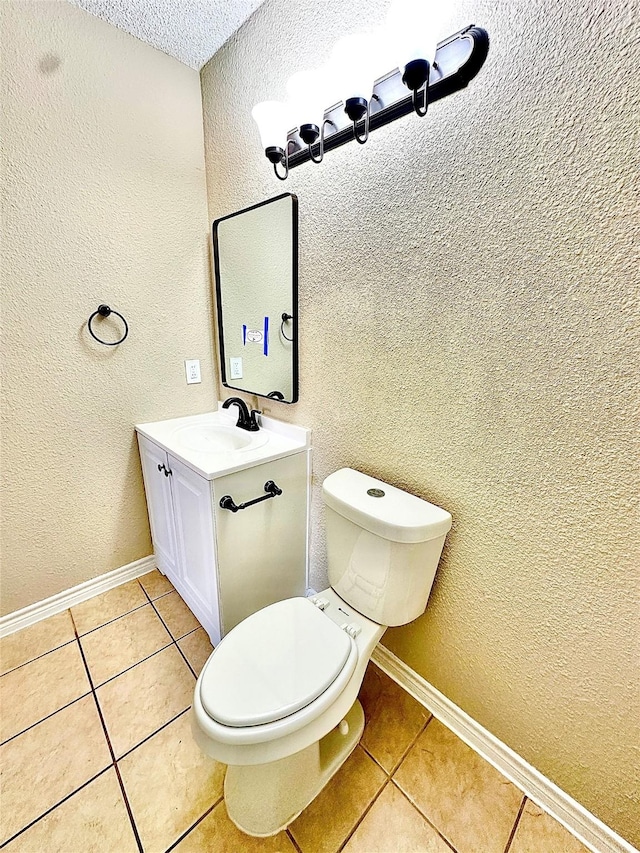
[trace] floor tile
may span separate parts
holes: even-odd
[[[110,764],[111,758],[93,696],[87,696],[67,707],[0,747],[0,781],[2,788],[2,808],[0,812],[0,844],[78,788]]]
[[[200,623],[187,606],[177,592],[174,592],[154,601],[154,605],[159,613],[162,619],[174,638],[178,639],[197,628],[200,627]]]
[[[137,853],[138,849],[115,771],[111,768],[68,799],[7,845],[6,853],[86,853]]]
[[[112,746],[117,757],[122,755],[158,729],[179,713],[191,705],[195,683],[193,675],[177,649],[173,645],[161,651],[105,684],[96,691]]]
[[[364,709],[366,725],[361,743],[374,758],[389,772],[393,771],[405,752],[424,726],[430,716],[429,712],[402,688],[376,666],[370,662],[367,669],[359,697]]]
[[[0,743],[33,725],[91,690],[77,642],[74,641],[42,656],[0,677]]]
[[[222,796],[225,766],[204,755],[197,746],[191,733],[190,714],[184,714],[118,762],[120,770],[145,853],[158,853],[165,850]]]
[[[81,643],[94,686],[98,686],[110,678],[122,672],[172,642],[171,636],[151,605],[148,604],[82,637]]]
[[[153,600],[175,590],[170,580],[157,569],[140,577],[138,580],[151,600]]]
[[[133,610],[149,602],[137,580],[132,580],[70,608],[78,634],[83,634]]]
[[[213,647],[207,634],[204,628],[199,628],[180,639],[178,644],[188,660],[196,675],[199,675],[204,665],[213,651]]]
[[[274,836],[267,838],[257,838],[246,835],[239,830],[228,817],[224,802],[220,802],[175,848],[171,853],[203,853],[203,851],[215,851],[215,853],[280,853],[296,853],[295,848],[285,832],[281,832]]]
[[[509,849],[509,853],[555,853],[588,853],[587,848],[574,837],[558,822],[529,800],[527,800],[525,807],[520,818],[514,838]]]
[[[338,850],[356,824],[363,813],[389,778],[380,767],[358,746],[349,758],[316,798],[290,826],[291,833],[304,853],[333,853]]]
[[[451,853],[451,849],[403,795],[393,783],[389,783],[344,848],[344,853],[413,853]]]
[[[522,800],[521,792],[441,723],[432,719],[394,775],[397,784],[460,853],[480,851],[484,853],[502,853],[509,837]]]
[[[75,632],[69,611],[67,610],[0,639],[0,675],[64,644],[75,639]]]

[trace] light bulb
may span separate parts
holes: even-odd
[[[330,104],[325,104],[325,94],[323,69],[313,69],[300,71],[291,76],[286,85],[292,117],[301,129],[304,125],[321,129],[324,117],[324,108]]]
[[[287,134],[290,127],[290,119],[289,110],[286,104],[275,101],[265,101],[254,106],[252,110],[252,116],[258,126],[263,149],[277,148],[282,153],[287,143]]]
[[[428,61],[431,65],[435,58],[438,40],[443,34],[439,32],[438,17],[435,11],[435,5],[427,0],[393,0],[387,14],[385,29],[392,44],[398,66],[402,72],[409,62],[420,59]]]
[[[335,44],[331,59],[332,71],[340,85],[342,100],[360,99],[368,103],[372,93],[377,70],[382,74],[385,69],[377,69],[376,39],[372,34],[356,33],[342,38]]]

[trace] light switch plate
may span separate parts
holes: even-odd
[[[185,359],[185,371],[187,384],[196,384],[201,382],[200,359]]]
[[[230,379],[241,379],[243,375],[242,361],[242,357],[230,357]]]

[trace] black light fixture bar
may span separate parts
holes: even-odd
[[[489,48],[489,35],[484,29],[471,25],[439,43],[431,73],[428,91],[428,99],[430,104],[466,87],[481,69],[487,57]],[[414,112],[413,96],[402,81],[402,72],[397,69],[376,80],[370,105],[369,132],[373,131],[399,118]],[[338,103],[325,112],[324,152],[329,151],[355,139],[353,123],[346,114],[342,103]],[[310,160],[309,146],[303,142],[296,128],[288,133],[289,148],[288,167],[292,169]]]

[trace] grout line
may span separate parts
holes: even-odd
[[[404,761],[408,754],[413,748],[430,723],[434,716],[431,713],[421,728],[412,740],[388,775],[392,777]]]
[[[180,646],[178,641],[174,641],[175,644],[180,654],[184,660],[186,664],[197,681],[198,675],[188,659],[186,655]]]
[[[417,733],[412,739],[402,754],[400,758],[390,771],[385,768],[377,758],[361,740],[358,744],[363,750],[376,764],[390,778],[398,769],[406,757],[408,753],[413,747],[418,739],[424,731],[433,718],[430,714],[428,718]]]
[[[65,646],[75,641],[76,637],[73,638],[64,642],[59,645],[44,652],[43,653],[32,658],[7,670],[0,675],[0,679],[7,675],[28,664],[40,659],[50,653],[56,651]]]
[[[389,776],[389,773],[368,749],[362,742],[362,740],[357,744],[374,762],[385,774],[385,775]]]
[[[183,651],[179,646],[176,642],[176,644],[178,650],[184,661],[193,675],[196,679],[197,681],[198,676],[197,674],[186,657]]]
[[[165,592],[153,598],[151,596],[142,584],[138,577],[138,581],[142,589],[149,602],[150,603],[163,597],[177,591],[175,588]]]
[[[288,826],[285,830],[287,836],[295,849],[296,853],[302,853],[302,848],[298,844],[292,832]]]
[[[109,625],[130,614],[147,606],[147,602],[145,602],[111,619],[80,634],[75,626],[75,619],[74,622],[74,626],[76,631],[76,635],[78,639],[93,633]]]
[[[445,844],[455,853],[457,853],[456,849],[451,842],[437,826],[422,811],[417,804],[412,798],[409,793],[402,788],[399,784],[392,780],[392,782],[399,791],[427,824],[432,828]]]
[[[114,764],[115,762],[115,754],[113,750],[100,705],[98,701],[95,689],[89,668],[82,648],[80,646],[82,659],[84,664],[91,688],[91,694],[94,700],[101,723]]]
[[[154,605],[153,601],[150,601],[151,604],[158,617],[172,638],[173,643],[182,657],[185,663],[197,681],[198,676],[179,644],[181,640],[203,627],[200,624],[190,632],[176,639],[173,635],[157,609]]]
[[[171,639],[166,645],[156,650],[145,657],[105,680],[106,681],[101,682],[94,687],[95,691],[112,682],[117,678],[133,669],[140,664],[147,661],[154,656],[164,651],[174,644]]]
[[[420,809],[407,793],[392,777],[397,772],[409,753],[413,748],[430,723],[436,718],[430,713],[428,718],[418,733],[414,738],[392,771],[389,775],[392,782],[398,790],[408,801],[413,808],[417,811],[420,816],[436,833],[449,848],[455,853],[457,852],[453,845],[443,833],[439,829]]]
[[[503,853],[508,853],[516,833],[517,828],[522,814],[526,805],[527,797],[528,796],[524,795],[508,839]]]
[[[129,817],[135,840],[138,846],[140,853],[144,853],[144,849],[140,837],[135,821],[132,808],[129,802],[125,787],[117,761],[114,763],[114,767],[126,809]]]
[[[110,764],[63,798],[26,825],[13,835],[0,844],[0,850],[6,846],[56,809],[108,771],[114,766]]]
[[[134,836],[136,842],[140,853],[144,853],[142,845],[132,811],[116,759],[115,752],[113,748],[104,717],[98,699],[91,675],[85,655],[78,635],[76,626],[72,615],[72,618],[81,655],[91,687],[92,694],[111,757],[125,806],[127,811]]]
[[[184,639],[199,630],[205,630],[205,634],[207,633],[202,625],[199,624],[198,627],[195,628],[191,630],[179,638],[178,642]],[[211,640],[207,634],[207,639]]]
[[[178,638],[174,637],[174,636],[166,622],[163,618],[161,614],[155,606],[154,601],[150,601],[150,603],[156,613],[156,614],[168,632],[171,637],[173,642],[177,644],[178,640],[183,638],[186,634]],[[197,630],[196,628],[192,630]]]
[[[172,723],[189,711],[192,705],[190,705],[178,713],[173,717],[164,723],[157,729],[148,735],[142,740],[129,749],[120,756],[115,759],[118,763],[128,756],[139,747],[148,741]]]
[[[351,830],[340,845],[337,851],[342,851],[372,808],[388,785],[392,782],[388,776],[387,778],[372,800],[359,817]]]
[[[386,787],[388,783],[392,783],[418,813],[423,820],[430,826],[447,846],[455,853],[458,853],[453,846],[443,834],[438,829],[417,807],[406,793],[395,781],[392,777],[398,770],[423,733],[434,718],[430,712],[427,719],[417,732],[401,755],[400,759],[396,762],[391,771],[387,771],[371,752],[363,745],[362,739],[359,744],[367,754],[383,771],[387,776],[387,780],[372,802],[360,818],[358,822],[350,834],[339,849],[341,850],[351,837],[366,815]]]
[[[400,792],[419,815],[434,831],[446,845],[448,847],[455,853],[457,853],[457,850],[452,843],[443,833],[420,809],[410,796],[393,780],[391,780],[394,785],[397,789]]]
[[[390,778],[391,774],[381,763],[371,751],[363,744],[361,739],[358,745],[373,761],[385,774],[386,776]]]
[[[68,708],[72,705],[84,698],[88,697],[92,691],[88,690],[86,692],[42,718],[31,724],[24,729],[11,736],[1,743],[0,746],[4,746],[13,740],[29,731],[41,723],[49,719],[59,712]]]
[[[168,847],[165,853],[169,853],[209,815],[212,813],[215,808],[223,802],[223,796],[221,796],[211,807],[207,809],[203,815],[202,815]]]

